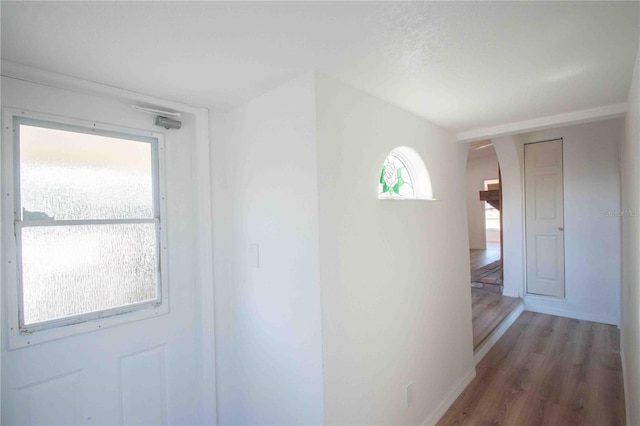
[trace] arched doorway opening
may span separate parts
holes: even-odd
[[[498,156],[491,140],[472,142],[468,146],[466,174],[467,209],[468,221],[471,289],[473,332],[473,344],[476,354],[482,351],[483,346],[490,345],[489,340],[499,326],[520,304],[519,298],[503,296],[503,252],[503,218],[504,214],[502,178]]]

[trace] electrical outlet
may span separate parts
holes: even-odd
[[[407,408],[410,407],[413,401],[413,388],[414,384],[415,383],[411,382],[405,386],[405,405]]]

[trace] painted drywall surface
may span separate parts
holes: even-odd
[[[523,216],[522,171],[521,163],[522,157],[520,153],[522,146],[516,145],[512,137],[501,137],[492,140],[500,166],[502,183],[503,208],[502,212],[503,238],[503,295],[513,297],[521,297],[524,289],[524,283]]]
[[[617,145],[622,135],[622,120],[615,119],[586,124],[494,139],[494,145],[502,168],[504,209],[503,221],[504,229],[505,294],[510,295],[524,294],[524,264],[523,169],[524,143],[563,138],[565,235],[565,263],[566,299],[562,300],[527,295],[526,301],[528,309],[554,314],[614,324],[619,324],[620,266],[620,218],[612,214],[619,210],[620,200],[618,157]]]
[[[525,301],[528,308],[545,312],[554,313],[618,325],[620,320],[620,229],[621,219],[616,213],[620,208],[620,180],[618,158],[618,144],[623,135],[624,123],[621,118],[582,125],[531,133],[517,137],[519,142],[524,143],[548,140],[563,137],[563,145],[565,265],[565,282],[566,300],[527,296]]]
[[[622,217],[622,315],[621,341],[627,416],[627,424],[633,425],[640,424],[640,355],[640,233],[639,223],[640,219],[640,62],[640,46],[639,48],[633,74],[633,78],[628,99],[628,112],[626,117],[625,138],[621,145]]]
[[[498,179],[498,163],[495,151],[492,147],[483,148],[481,156],[469,156],[467,162],[466,173],[467,214],[469,229],[469,247],[472,249],[486,249],[487,235],[485,217],[485,202],[479,200],[479,191],[484,190],[484,181],[491,179]]]
[[[487,229],[486,234],[486,241],[489,243],[494,243],[499,244],[500,240],[500,230],[498,229]]]
[[[220,423],[245,424],[323,424],[320,300],[318,252],[318,219],[315,110],[314,105],[315,88],[312,74],[280,86],[213,122],[221,127],[220,134],[226,146],[221,153],[226,159],[226,199],[218,198],[217,203],[228,203],[230,257],[232,279],[215,283],[218,302],[218,343],[221,348],[220,371],[233,370],[233,374],[223,373],[218,377],[218,389],[221,394]],[[250,244],[258,244],[258,253],[251,253]],[[225,402],[232,402],[231,407],[225,407]],[[234,393],[229,396],[226,386]]]
[[[317,81],[317,107],[320,238],[325,415],[326,424],[419,424],[432,414],[459,382],[473,370],[469,281],[469,263],[464,174],[466,162],[466,147],[455,142],[452,135],[398,108],[320,75]],[[410,146],[421,154],[429,171],[437,201],[381,201],[377,199],[378,182],[382,165],[391,149],[400,145]],[[413,385],[410,408],[405,406],[405,388],[411,381]]]
[[[183,126],[180,131],[169,131],[153,126],[153,117],[132,111],[130,104],[119,99],[93,95],[2,77],[2,106],[70,118],[111,124],[133,129],[145,130],[165,134],[166,165],[163,179],[166,185],[167,210],[162,222],[167,229],[168,247],[168,265],[170,313],[156,318],[123,324],[25,348],[2,352],[3,405],[2,424],[17,424],[12,419],[20,410],[21,402],[15,397],[17,388],[26,384],[40,382],[81,369],[76,388],[77,403],[74,408],[81,423],[88,417],[97,424],[120,424],[124,419],[120,417],[121,401],[120,388],[125,385],[118,383],[119,365],[132,354],[148,354],[150,349],[162,348],[164,363],[164,380],[167,385],[163,403],[149,399],[147,406],[139,406],[142,414],[145,409],[165,411],[167,424],[197,424],[202,421],[200,414],[201,397],[196,363],[198,346],[197,331],[199,320],[196,305],[197,294],[192,290],[195,279],[196,257],[195,243],[198,229],[194,225],[194,187],[191,154],[194,142],[194,117],[189,114],[182,115]],[[161,379],[151,369],[146,377],[151,382],[157,382]],[[68,407],[55,407],[60,411]]]

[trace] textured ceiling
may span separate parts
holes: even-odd
[[[323,72],[452,130],[466,130],[625,102],[638,43],[639,11],[638,2],[282,2],[5,2],[1,3],[2,59],[185,103],[225,110],[232,108],[297,75],[315,70]]]

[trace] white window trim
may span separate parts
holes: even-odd
[[[166,224],[166,208],[164,134],[75,119],[30,111],[10,108],[2,108],[2,152],[0,160],[2,167],[2,235],[2,260],[6,266],[3,277],[3,286],[5,290],[6,324],[9,350],[54,340],[74,335],[159,316],[169,312],[168,266]],[[14,136],[17,132],[14,126],[14,117],[49,122],[58,124],[60,129],[77,127],[95,129],[103,134],[140,137],[144,139],[153,138],[157,140],[157,161],[153,161],[155,210],[161,216],[142,221],[157,224],[160,270],[159,274],[160,284],[159,288],[160,298],[152,301],[129,305],[62,319],[49,321],[28,327],[21,327],[20,322],[21,293],[17,266],[18,252],[15,222],[17,199],[18,195],[15,190],[16,174],[15,153],[16,141]],[[118,220],[87,221],[87,223],[118,223]],[[135,222],[127,219],[127,223]]]

